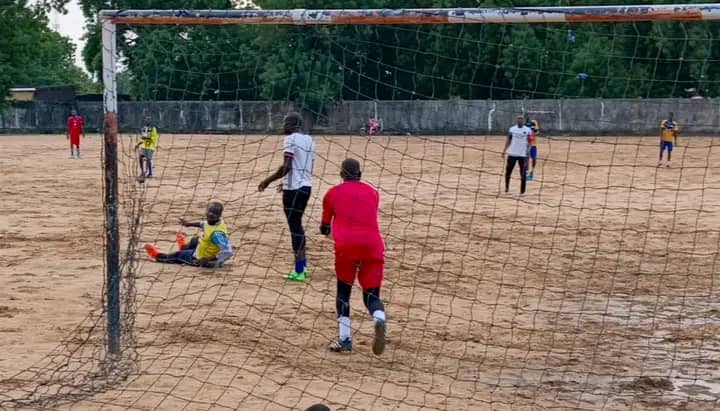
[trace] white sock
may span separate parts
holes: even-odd
[[[377,310],[373,312],[372,316],[375,322],[380,321],[385,321],[386,319],[385,312],[381,310]]]
[[[350,317],[340,316],[338,318],[339,336],[340,340],[344,340],[351,339],[351,322]]]

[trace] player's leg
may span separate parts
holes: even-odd
[[[518,160],[521,180],[521,184],[520,193],[524,194],[526,190],[527,174],[526,170],[527,170],[528,159],[521,156]]]
[[[195,249],[186,247],[185,249],[172,253],[167,254],[165,253],[160,253],[157,247],[152,244],[146,244],[145,249],[146,253],[157,262],[161,263],[176,264],[193,264],[195,260],[194,255]]]
[[[659,155],[658,166],[661,166],[662,164],[663,157],[663,153],[665,149],[665,146],[664,141],[661,141],[660,144]]]
[[[667,154],[667,162],[666,166],[669,167],[670,167],[671,159],[671,154],[673,150],[673,143],[671,142],[666,142]]]
[[[151,178],[153,177],[152,170],[152,162],[154,151],[152,150],[144,150],[145,163],[146,169],[146,177]]]
[[[306,244],[306,239],[304,229],[302,223],[302,219],[306,207],[310,197],[311,191],[311,187],[303,187],[296,190],[285,190],[283,193],[283,205],[291,235],[291,240],[295,262],[294,270],[290,274],[286,276],[286,279],[298,281],[305,281],[307,278],[307,263],[305,250]]]
[[[138,152],[138,159],[140,170],[140,176],[145,176],[145,156],[144,154],[145,150],[139,147]]]
[[[350,299],[352,288],[357,272],[357,266],[356,262],[340,250],[336,250],[335,255],[335,269],[337,280],[337,292],[336,307],[338,322],[338,339],[332,342],[328,345],[328,349],[335,352],[352,351],[352,342],[350,312]]]
[[[534,178],[534,170],[536,166],[537,152],[537,146],[532,146],[530,150],[531,167],[529,167],[528,174],[528,180],[532,181]]]
[[[507,156],[507,160],[505,174],[505,192],[508,192],[509,190],[511,175],[516,163],[517,159],[517,157],[511,156]]]
[[[363,291],[363,300],[368,311],[373,318],[374,332],[374,336],[372,346],[373,353],[379,355],[383,353],[386,342],[386,316],[384,304],[380,298],[380,293],[384,272],[384,259],[374,258],[361,261],[358,267],[358,279]]]

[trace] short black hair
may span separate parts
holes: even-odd
[[[331,411],[329,407],[323,404],[314,404],[306,409],[305,411]]]
[[[297,112],[290,112],[283,118],[283,130],[285,134],[291,134],[297,132],[301,130],[303,125],[303,120],[301,114]]]
[[[342,162],[341,167],[341,177],[345,180],[360,180],[361,174],[360,163],[355,159],[351,158],[347,158]]]
[[[219,201],[214,200],[214,201],[209,202],[208,206],[209,210],[211,207],[215,212],[216,210],[217,214],[221,216],[224,209],[224,208],[223,204]]]

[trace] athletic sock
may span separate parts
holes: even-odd
[[[350,317],[340,316],[338,319],[339,335],[339,339],[343,341],[351,339],[351,322]]]

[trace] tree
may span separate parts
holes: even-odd
[[[0,105],[5,101],[4,97],[8,95],[9,88],[15,85],[74,85],[82,91],[87,91],[93,87],[89,77],[73,64],[74,46],[69,39],[48,28],[46,16],[42,8],[31,9],[24,0],[0,0]],[[63,4],[57,1],[56,5]],[[40,3],[46,5],[52,3]]]

